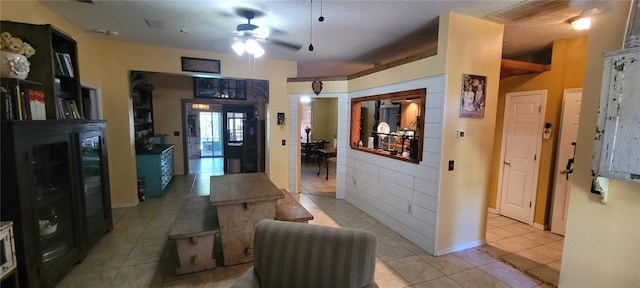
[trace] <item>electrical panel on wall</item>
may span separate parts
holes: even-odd
[[[640,183],[640,80],[640,47],[610,52],[605,55],[602,87],[592,167],[595,176],[611,178]]]

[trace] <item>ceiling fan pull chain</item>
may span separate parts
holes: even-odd
[[[313,26],[313,15],[312,10],[313,12],[313,0],[310,0],[310,44],[308,48],[309,51],[313,51],[314,49],[312,42]]]
[[[318,19],[319,22],[323,22],[325,19],[325,17],[323,15],[323,0],[320,0],[321,4],[321,10],[320,17]]]

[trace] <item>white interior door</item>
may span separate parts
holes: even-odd
[[[503,215],[531,225],[533,224],[539,165],[539,160],[544,116],[544,105],[546,101],[546,90],[507,93],[506,100],[502,147],[502,159],[500,186],[500,204],[499,213]]]
[[[568,207],[572,176],[567,173],[567,164],[570,159],[574,157],[575,145],[577,137],[582,94],[582,88],[577,89],[568,89],[564,91],[559,138],[557,149],[557,161],[555,171],[554,191],[552,208],[551,231],[564,236],[568,211]]]

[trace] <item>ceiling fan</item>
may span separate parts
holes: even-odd
[[[255,12],[247,10],[243,10],[242,15],[247,19],[247,23],[238,24],[236,28],[237,40],[232,46],[233,50],[239,55],[242,55],[245,51],[257,58],[261,56],[264,52],[257,42],[277,45],[290,50],[297,51],[301,49],[302,45],[269,38],[270,30],[266,27],[261,27],[251,23],[251,21],[255,16]]]

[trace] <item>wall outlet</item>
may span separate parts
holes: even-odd
[[[450,160],[448,163],[448,171],[453,171],[454,169],[454,160]]]
[[[286,144],[286,140],[284,139],[283,138],[281,142],[282,144],[280,145],[285,146]]]
[[[354,178],[352,178],[352,184],[355,186],[357,186],[356,179]]]
[[[409,204],[407,204],[407,210],[409,214],[412,214],[412,206],[409,202]]]

